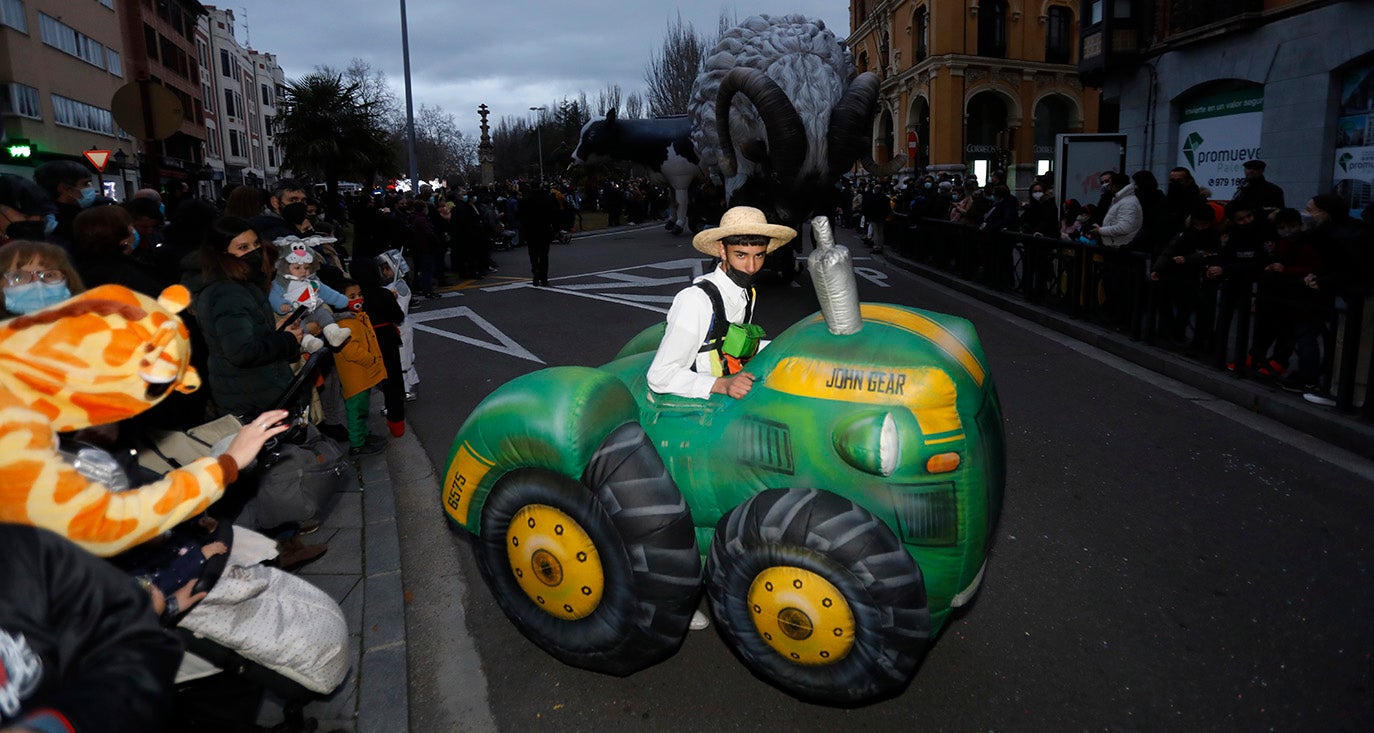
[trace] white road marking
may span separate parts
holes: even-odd
[[[879,287],[887,288],[891,286],[887,282],[888,277],[886,273],[869,267],[854,267],[854,272],[857,276],[861,277]]]
[[[463,343],[541,364],[546,363],[505,334],[466,305],[427,312],[412,313],[409,317],[414,325],[415,330],[429,333]],[[494,343],[462,335],[431,326],[422,325],[427,322],[451,319],[466,318],[496,339],[500,343]]]

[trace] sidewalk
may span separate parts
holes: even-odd
[[[302,539],[308,544],[327,543],[330,549],[323,557],[299,570],[299,575],[323,590],[340,604],[348,624],[351,665],[349,674],[336,694],[305,706],[305,717],[317,719],[320,732],[364,733],[374,731],[404,731],[409,729],[404,604],[395,504],[388,464],[388,451],[353,460],[359,476],[359,487],[342,493],[317,532]],[[259,713],[258,725],[272,726],[282,721],[281,704],[268,694]],[[378,413],[381,406],[380,395],[374,395],[371,430],[387,436],[386,425]]]
[[[946,272],[908,259],[888,247],[882,255],[888,262],[931,281],[965,294],[1146,368],[1240,406],[1335,446],[1369,459],[1374,459],[1374,425],[1357,417],[1308,403],[1302,397],[1264,383],[1238,377],[1141,341],[1134,341],[1126,335],[1032,304],[1006,293],[987,289]]]

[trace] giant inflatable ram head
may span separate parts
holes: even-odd
[[[715,169],[725,182],[727,202],[757,206],[783,222],[797,223],[811,211],[823,209],[834,183],[860,159],[870,171],[884,176],[891,171],[879,169],[869,156],[872,118],[878,95],[879,78],[870,71],[857,75],[851,53],[822,22],[797,15],[778,16],[753,16],[724,34],[694,84],[689,110],[693,143],[704,167]],[[901,157],[892,169],[905,163]]]

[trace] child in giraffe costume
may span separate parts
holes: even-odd
[[[288,427],[280,424],[286,411],[269,411],[239,431],[223,455],[199,459],[151,484],[119,492],[80,475],[58,452],[58,433],[118,422],[151,408],[174,390],[187,393],[199,387],[199,377],[189,365],[190,349],[188,331],[176,315],[190,303],[190,293],[179,284],[164,290],[156,300],[117,285],[94,288],[56,305],[0,323],[0,521],[38,526],[58,533],[98,556],[112,556],[142,543],[200,513],[220,497],[267,440]]]

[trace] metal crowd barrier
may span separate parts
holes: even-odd
[[[1149,279],[1150,254],[1008,231],[990,233],[973,226],[936,219],[897,219],[887,223],[886,242],[903,256],[992,290],[1015,294],[1025,301],[1124,333],[1132,339],[1157,347],[1162,290]],[[1323,349],[1322,383],[1332,385],[1339,412],[1355,413],[1353,401],[1356,372],[1361,353],[1370,352],[1370,345],[1359,343],[1363,319],[1374,315],[1364,313],[1367,294],[1360,291],[1339,299],[1330,314],[1328,347],[1340,332],[1344,345],[1338,366],[1329,347]],[[1227,353],[1248,354],[1255,295],[1253,290],[1232,311],[1229,343],[1213,343],[1211,330],[1221,314],[1217,283],[1204,283],[1199,290],[1201,306],[1193,313],[1188,326],[1194,333],[1193,343],[1203,346],[1199,358],[1220,369],[1228,366]],[[1366,397],[1359,412],[1365,419],[1374,419],[1374,401]],[[1374,358],[1370,359],[1365,384],[1374,386]],[[1233,367],[1240,375],[1249,371],[1242,357]]]

